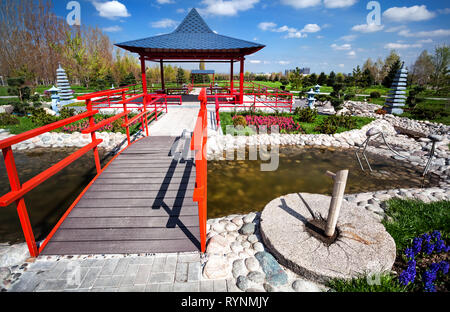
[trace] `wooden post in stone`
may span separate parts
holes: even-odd
[[[337,222],[342,204],[347,180],[348,176],[349,170],[341,170],[335,174],[329,171],[326,172],[326,175],[332,177],[334,181],[334,185],[333,192],[328,215],[327,222],[325,230],[325,236],[331,237],[334,235]]]

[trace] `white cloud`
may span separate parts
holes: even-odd
[[[419,40],[418,43],[431,43],[434,41],[431,39],[422,39],[424,40]]]
[[[204,14],[218,15],[231,16],[237,15],[238,11],[245,11],[253,8],[261,0],[230,0],[226,1],[222,0],[202,0],[201,4],[205,6],[204,8],[198,9],[199,13]]]
[[[276,32],[280,33],[284,32],[288,33],[284,36],[285,39],[294,38],[303,38],[307,37],[307,34],[302,33],[305,32],[316,32],[320,30],[320,26],[319,26],[315,24],[309,24],[305,26],[303,30],[299,30],[293,27],[290,27],[286,25],[277,28],[277,24],[270,22],[263,22],[258,25],[258,26],[261,30],[266,31]]]
[[[261,22],[260,24],[259,22],[258,28],[259,28],[264,31],[275,28],[277,25],[275,23],[271,22]]]
[[[427,10],[427,8],[424,4],[420,6],[416,5],[411,7],[393,7],[387,10],[383,13],[383,17],[389,21],[400,22],[406,22],[423,21],[428,20],[436,16],[436,14]]]
[[[321,30],[320,26],[316,24],[308,24],[300,31],[302,32],[313,33],[317,32]]]
[[[155,0],[160,4],[169,4],[174,3],[174,0]]]
[[[338,44],[332,44],[331,47],[332,48],[335,50],[351,50],[352,48],[350,44],[336,45]]]
[[[433,37],[450,36],[450,29],[437,29],[439,30],[426,31],[422,31],[411,33],[410,30],[403,30],[399,32],[400,37],[401,36],[408,37]]]
[[[281,3],[286,5],[291,6],[297,9],[301,9],[304,8],[317,6],[321,4],[321,0],[281,0]]]
[[[353,5],[358,1],[356,0],[324,0],[324,3],[325,7],[330,8],[341,8],[348,7]]]
[[[186,12],[186,10],[182,8],[180,8],[176,10],[176,12],[182,14]]]
[[[323,36],[319,35],[315,37],[318,39],[322,39],[325,37]]]
[[[106,32],[117,32],[122,31],[122,28],[121,27],[116,25],[116,26],[107,27],[103,28],[103,31]]]
[[[354,41],[357,37],[357,35],[346,35],[348,36],[343,36],[339,39],[347,42],[349,42]]]
[[[249,63],[254,64],[259,64],[263,62],[260,60],[249,60]]]
[[[364,33],[371,33],[379,31],[383,29],[384,29],[384,25],[368,24],[363,24],[361,25],[356,25],[352,27],[352,30]]]
[[[166,18],[159,21],[153,22],[152,21],[151,26],[154,28],[171,28],[177,26],[178,23],[172,19]]]
[[[351,57],[355,57],[356,56],[356,52],[352,50],[353,51],[348,52],[347,55]]]
[[[113,19],[127,17],[131,16],[128,11],[125,5],[119,2],[119,1],[114,0],[112,1],[103,2],[93,1],[93,4],[101,17],[104,17],[109,19]]]
[[[345,66],[345,64],[339,64],[337,65],[341,68],[344,68]]]
[[[402,49],[417,48],[421,48],[422,46],[422,44],[412,44],[394,43],[389,43],[384,46],[387,49]]]
[[[291,63],[288,61],[279,61],[278,63],[281,65],[287,65]]]

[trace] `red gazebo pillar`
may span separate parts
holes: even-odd
[[[147,94],[147,89],[146,72],[145,59],[143,55],[140,56],[141,66],[141,71],[142,83],[143,93],[146,94]]]
[[[234,85],[233,76],[234,72],[233,65],[234,67],[234,62],[235,61],[231,60],[230,71],[230,93],[233,94],[233,90],[234,88],[233,83]]]
[[[163,93],[165,93],[165,89],[164,74],[164,66],[162,58],[160,61],[161,80],[161,85]]]
[[[244,62],[245,58],[242,57],[240,60],[240,90],[239,101],[241,105],[243,104],[244,96]]]

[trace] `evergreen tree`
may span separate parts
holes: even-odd
[[[177,70],[177,78],[176,76],[177,84],[179,84],[180,85],[186,82],[186,78],[184,70],[180,67]]]
[[[328,77],[327,84],[328,86],[333,87],[336,82],[336,75],[334,71],[331,71]]]
[[[383,80],[382,84],[387,88],[390,88],[398,71],[401,67],[402,64],[399,58],[395,63],[392,64],[387,75]]]
[[[325,73],[323,72],[321,72],[318,78],[318,79],[317,83],[322,86],[326,84],[327,82],[327,77]]]
[[[310,75],[309,74],[308,81],[309,85],[314,86],[317,84],[318,78],[316,74],[314,73]]]

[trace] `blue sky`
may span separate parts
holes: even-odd
[[[185,16],[190,8],[196,7],[211,29],[220,34],[265,44],[266,48],[248,57],[246,63],[246,70],[254,72],[277,72],[296,67],[310,67],[312,72],[331,71],[349,73],[356,65],[361,64],[370,56],[374,61],[379,57],[384,57],[394,48],[410,66],[423,49],[433,50],[435,45],[450,44],[450,5],[449,1],[397,0],[377,1],[380,5],[380,24],[367,23],[367,15],[374,10],[367,10],[368,0],[192,0],[79,0],[81,7],[81,23],[102,28],[110,37],[113,43],[143,38],[173,31]],[[65,16],[70,12],[66,8],[68,0],[54,0],[56,14]],[[226,73],[229,68],[221,64],[207,64],[207,68]],[[182,64],[187,69],[197,68],[198,64]]]

